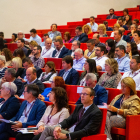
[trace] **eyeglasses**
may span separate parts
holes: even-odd
[[[80,97],[82,94],[84,96],[89,95],[91,94],[84,93],[80,93]]]
[[[27,92],[28,91],[23,91],[23,93]]]

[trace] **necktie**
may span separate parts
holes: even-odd
[[[77,122],[73,125],[77,125],[81,119],[84,113],[85,109],[86,108],[82,108],[79,113]]]

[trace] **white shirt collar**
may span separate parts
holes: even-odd
[[[38,79],[36,78],[35,80],[30,83],[29,82],[28,80],[27,83],[28,84],[32,84]]]

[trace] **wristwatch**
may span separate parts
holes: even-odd
[[[69,133],[66,134],[67,138],[68,140],[69,138]]]

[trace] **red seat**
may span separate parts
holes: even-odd
[[[25,38],[30,38],[30,34],[25,34]]]
[[[109,38],[110,36],[112,32],[113,31],[106,31],[106,33],[108,36]]]
[[[104,43],[109,39],[113,39],[114,41],[114,37],[100,37],[100,42]]]
[[[6,42],[9,43],[13,40],[10,38],[5,38],[4,40],[8,41]]]
[[[44,87],[46,88],[51,87],[51,84],[49,83],[44,83]]]
[[[81,76],[82,72],[85,72],[83,71],[77,70],[79,74],[79,78]]]
[[[75,109],[76,105],[73,104],[69,104],[70,112],[69,110],[70,114],[72,114]]]
[[[107,137],[105,133],[104,135],[105,126],[106,120],[107,110],[105,109],[99,109],[102,111],[102,115],[103,115],[100,129],[98,134],[85,137],[82,138],[82,140],[106,140]]]
[[[100,78],[102,74],[106,72],[104,71],[98,71],[99,76]]]
[[[71,50],[72,43],[64,43],[64,44],[67,49]]]
[[[6,43],[6,44],[8,48],[11,52],[15,52],[13,51],[17,49],[17,44],[15,43]]]
[[[108,26],[114,26],[115,23],[116,25],[117,19],[106,19],[107,22],[108,20]]]
[[[80,47],[84,52],[87,48],[87,44],[85,43],[81,43]]]
[[[49,61],[53,61],[55,64],[55,68],[57,69],[61,69],[62,65],[62,58],[44,58],[45,63]]]
[[[132,31],[129,30],[125,30],[124,35],[126,35]]]

